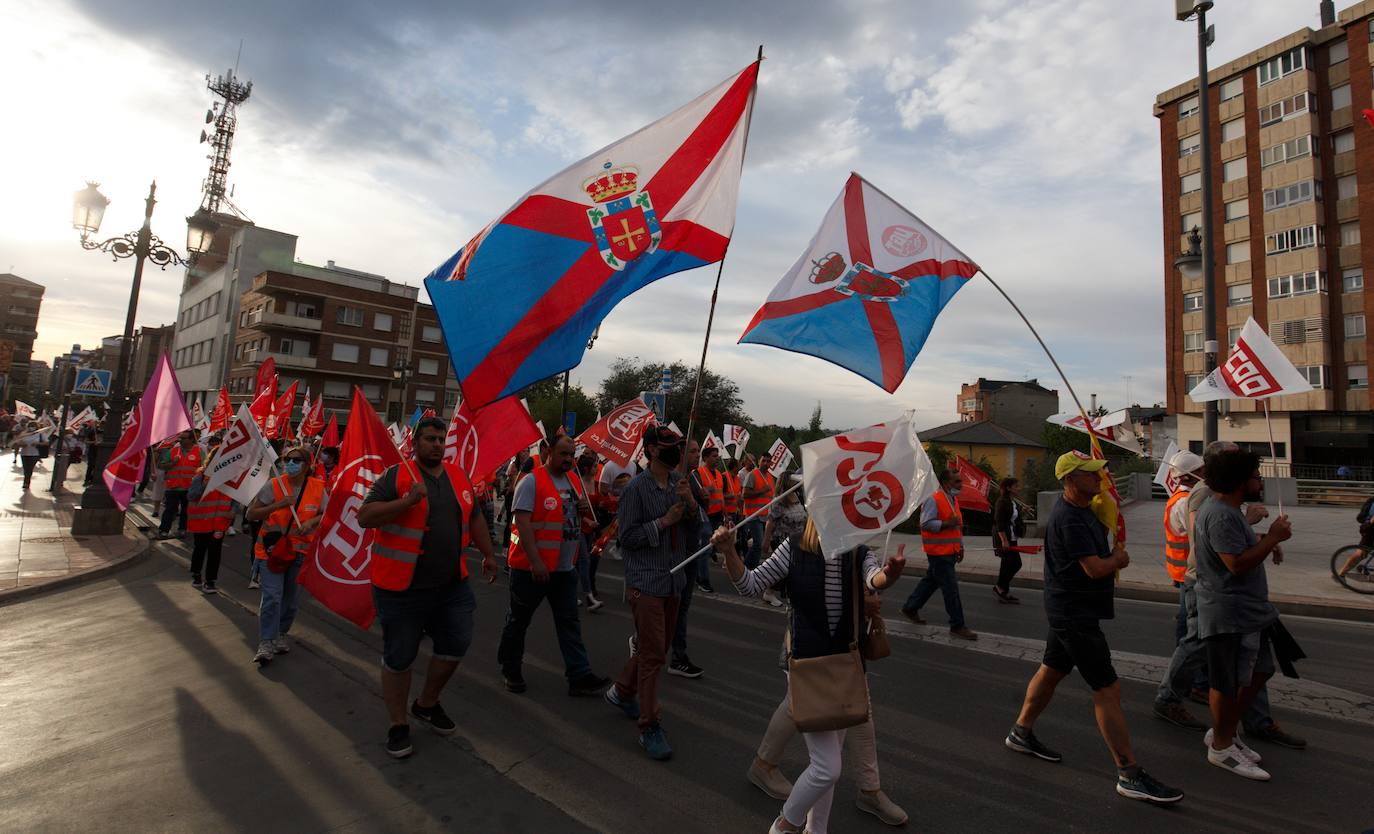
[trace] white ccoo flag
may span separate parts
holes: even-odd
[[[264,438],[246,405],[241,405],[238,413],[228,428],[216,456],[209,466],[205,488],[207,494],[217,489],[245,507],[269,483],[273,475],[272,467],[277,458],[276,453]]]
[[[903,522],[937,490],[937,479],[912,423],[913,412],[908,411],[895,421],[859,429],[801,446],[805,493],[809,514],[818,529],[826,559],[832,559]]]
[[[1240,398],[1263,399],[1278,395],[1301,393],[1313,390],[1307,378],[1301,374],[1275,345],[1253,318],[1248,318],[1226,361],[1205,378],[1188,395],[1195,402]]]

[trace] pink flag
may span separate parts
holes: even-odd
[[[177,379],[172,369],[168,354],[164,352],[136,408],[130,413],[131,417],[104,472],[104,480],[114,500],[121,510],[126,509],[142,472],[144,451],[149,447],[192,427],[191,420]]]

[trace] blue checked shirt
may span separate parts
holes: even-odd
[[[686,583],[685,570],[676,574],[670,573],[671,569],[695,551],[700,522],[696,513],[686,512],[679,522],[665,529],[658,529],[657,520],[668,512],[677,501],[676,484],[684,475],[673,469],[666,487],[660,487],[649,470],[642,472],[632,479],[621,496],[618,512],[618,542],[621,550],[626,587],[636,589],[649,596],[668,597],[680,594]]]

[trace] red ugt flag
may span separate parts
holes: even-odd
[[[991,507],[987,497],[991,486],[991,480],[987,474],[960,456],[956,456],[956,468],[963,481],[963,487],[955,499],[961,510],[972,510],[990,513]]]
[[[537,441],[541,434],[519,397],[511,396],[473,410],[466,400],[456,408],[446,436],[444,460],[458,463],[473,484],[482,484],[505,462]]]
[[[227,429],[232,415],[231,406],[227,387],[221,387],[219,396],[210,417],[210,431],[215,432]]]
[[[333,447],[339,445],[339,438],[336,414],[331,411],[328,424],[325,429],[322,440],[323,447]]]
[[[345,441],[340,451],[339,462],[316,536],[299,576],[299,582],[330,610],[366,630],[376,616],[371,593],[370,548],[377,530],[360,528],[357,521],[358,510],[372,485],[390,466],[401,463],[400,455],[371,405],[355,385]]]
[[[645,428],[654,417],[654,413],[642,398],[636,398],[615,408],[601,420],[589,427],[576,438],[578,442],[622,467],[627,466],[639,445]]]

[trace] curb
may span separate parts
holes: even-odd
[[[0,591],[0,607],[15,603],[53,591],[57,591],[106,577],[124,569],[130,567],[148,557],[152,550],[152,540],[147,540],[124,558],[104,565],[62,577],[37,585]]]
[[[1343,620],[1366,623],[1374,623],[1374,608],[1370,608],[1314,601],[1310,598],[1279,594],[1270,594],[1270,600],[1281,614]],[[1132,582],[1121,582],[1114,587],[1116,598],[1178,604],[1178,591],[1171,587],[1161,587]],[[964,569],[958,570],[958,579],[980,585],[994,585],[997,576],[996,572],[976,568]],[[1044,590],[1043,576],[1018,576],[1015,581],[1018,586],[1038,590]],[[909,576],[925,576],[926,568],[909,565],[902,574]]]

